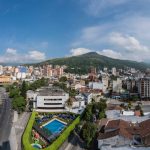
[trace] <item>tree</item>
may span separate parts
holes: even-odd
[[[90,144],[90,143],[95,135],[96,131],[96,125],[92,123],[88,122],[86,122],[83,127],[82,130],[82,136],[85,141],[88,147]]]
[[[101,111],[99,114],[99,119],[105,118],[106,116],[104,111]]]
[[[135,95],[131,97],[131,100],[134,101],[138,101],[139,99],[140,98],[136,95]]]
[[[42,78],[38,80],[37,80],[31,84],[30,84],[28,89],[33,90],[35,91],[36,89],[42,87],[43,86],[47,86],[48,84],[48,79]]]
[[[92,111],[92,105],[88,105],[85,110],[84,116],[84,120],[89,121],[90,122],[92,118],[92,114],[93,116]]]
[[[77,93],[75,89],[70,89],[69,91],[69,95],[73,97],[76,96]]]
[[[12,101],[12,106],[14,110],[18,111],[18,113],[23,112],[24,111],[26,106],[26,102],[24,98],[25,97],[20,96],[19,97],[15,97]]]
[[[27,85],[25,81],[23,81],[20,91],[21,91],[21,96],[25,98],[26,98],[26,94],[27,90],[28,90]]]
[[[20,95],[20,92],[18,88],[13,88],[9,90],[10,94],[9,92],[9,97],[12,98],[16,97]]]
[[[102,111],[104,111],[106,109],[107,105],[105,100],[103,98],[101,101],[97,103],[97,105],[99,112]]]
[[[70,98],[66,101],[66,105],[69,109],[69,112],[72,107],[73,103],[73,99],[71,98]]]
[[[131,101],[129,101],[128,106],[129,109],[131,109],[132,105]]]
[[[141,110],[141,106],[139,104],[135,106],[135,110]]]
[[[144,116],[143,110],[142,109],[140,110],[141,116]]]
[[[66,82],[67,81],[67,77],[66,76],[62,76],[59,80],[59,82]]]

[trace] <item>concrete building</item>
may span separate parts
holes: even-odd
[[[63,90],[56,87],[46,87],[39,89],[36,93],[35,99],[33,101],[33,105],[34,109],[53,109],[51,110],[59,109],[63,109],[65,108],[65,104],[69,97],[69,94],[63,91]]]
[[[73,99],[73,103],[72,107],[73,109],[78,108],[85,107],[85,100],[81,98],[76,97],[74,98]]]
[[[11,76],[1,75],[0,78],[0,83],[10,83],[11,81]]]
[[[150,77],[146,77],[148,78],[143,78],[139,79],[138,86],[138,91],[140,95],[141,98],[143,99],[147,98],[146,99],[148,98],[149,100],[150,96]]]
[[[0,65],[0,75],[4,74],[3,73],[3,67],[4,66]]]
[[[113,92],[117,92],[117,93],[121,92],[122,88],[122,80],[119,78],[116,79],[118,80],[113,80]]]
[[[127,89],[128,90],[132,92],[135,92],[137,85],[137,81],[134,79],[129,79],[126,81]]]
[[[109,84],[109,77],[107,76],[103,76],[105,77],[102,77],[103,88],[103,92],[106,92],[108,88]]]
[[[98,89],[103,90],[103,83],[101,82],[89,82],[89,88],[94,89]]]
[[[91,93],[82,93],[82,97],[84,98],[86,104],[88,104],[92,102],[93,94]]]
[[[117,74],[116,68],[114,66],[112,69],[112,75],[116,76]]]

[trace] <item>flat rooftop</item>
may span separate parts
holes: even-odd
[[[38,90],[38,96],[63,96],[67,93],[65,91],[57,87],[45,87]]]

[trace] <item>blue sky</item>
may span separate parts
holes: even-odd
[[[0,62],[36,62],[51,58],[77,55],[92,51],[96,51],[100,54],[114,58],[135,60],[138,61],[144,61],[149,62],[150,50],[150,29],[149,31],[150,23],[150,12],[149,8],[150,4],[150,0],[0,0]]]

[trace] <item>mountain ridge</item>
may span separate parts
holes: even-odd
[[[73,56],[60,58],[56,58],[48,60],[39,63],[33,64],[37,66],[40,65],[40,66],[45,64],[60,65],[65,65],[69,68],[66,69],[66,72],[74,73],[78,73],[82,74],[84,73],[88,73],[89,70],[91,66],[98,68],[96,69],[101,69],[105,67],[109,68],[115,67],[119,69],[123,69],[125,67],[129,67],[137,69],[143,71],[150,67],[150,65],[143,62],[138,62],[130,60],[126,60],[116,59],[109,57],[101,55],[95,52],[88,52],[90,53],[81,54],[83,55]]]

